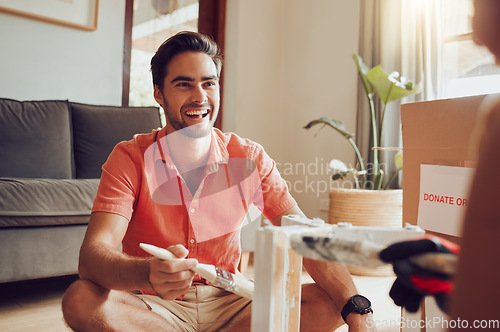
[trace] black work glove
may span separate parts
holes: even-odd
[[[434,296],[437,303],[441,310],[447,313],[447,307],[448,297],[453,288],[452,276],[422,268],[413,263],[408,259],[412,256],[427,253],[443,253],[458,254],[459,250],[459,246],[444,239],[436,237],[430,237],[421,239],[399,242],[391,245],[380,252],[380,258],[385,262],[393,264],[393,268],[397,278],[392,287],[389,294],[394,301],[396,305],[404,307],[408,312],[416,312],[418,309],[423,298],[428,295]]]

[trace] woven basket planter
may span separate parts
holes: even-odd
[[[329,223],[348,222],[356,226],[387,227],[402,227],[402,189],[390,190],[369,190],[347,189],[335,189],[330,192]],[[386,266],[378,268],[365,268],[348,266],[349,271],[353,274],[357,275],[380,276],[389,276],[393,275],[392,266]]]

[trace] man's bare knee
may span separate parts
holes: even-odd
[[[106,295],[109,291],[87,280],[77,280],[69,287],[63,297],[62,304],[62,309],[64,318],[70,327],[77,326],[79,321],[84,317],[89,317],[90,313],[98,307],[104,300],[105,302]]]

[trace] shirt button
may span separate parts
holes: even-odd
[[[189,211],[192,213],[196,212],[195,211],[195,209],[193,208]]]
[[[192,238],[190,241],[191,244],[194,244],[195,242],[194,238],[193,240]]]

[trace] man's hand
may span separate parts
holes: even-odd
[[[195,274],[191,269],[195,267],[199,262],[195,259],[190,259],[171,261],[162,260],[158,258],[152,258],[150,265],[149,279],[152,287],[159,297],[169,300],[173,300],[179,296],[186,293],[190,287]],[[166,248],[179,258],[184,258],[188,255],[188,251],[183,245],[177,245]]]
[[[369,331],[377,331],[374,318],[372,313],[362,315],[354,313],[352,313],[347,316],[348,332]]]
[[[427,253],[445,253],[458,254],[459,250],[459,246],[444,239],[433,236],[423,239],[399,242],[392,245],[383,250],[380,254],[380,258],[384,261],[392,264],[397,277],[391,289],[389,294],[396,304],[403,307],[410,312],[416,312],[420,305],[422,298],[428,295],[433,295],[439,307],[445,312],[449,293],[453,290],[453,282],[450,276],[445,274],[434,272],[420,267],[408,261],[411,256]]]

